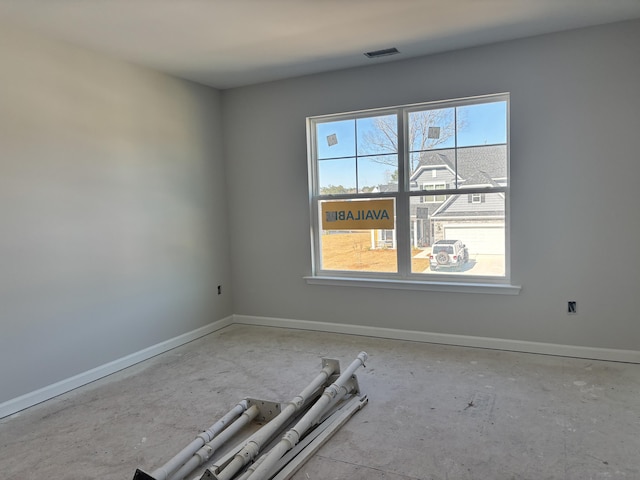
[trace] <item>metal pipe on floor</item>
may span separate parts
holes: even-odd
[[[203,446],[170,477],[171,480],[181,480],[191,472],[211,458],[215,451],[225,444],[229,439],[253,420],[259,413],[259,409],[257,405],[252,405],[236,420],[217,436]]]
[[[132,480],[166,480],[179,468],[186,462],[202,447],[222,431],[248,408],[248,404],[247,400],[242,400],[221,418],[206,430],[198,435],[193,441],[162,466],[155,470],[150,474],[137,469]]]
[[[302,391],[288,403],[281,413],[264,426],[249,439],[243,447],[223,469],[219,471],[210,472],[216,480],[230,480],[248,463],[256,458],[263,447],[289,420],[289,419],[307,403],[307,401],[318,389],[322,387],[329,378],[339,367],[337,362],[328,361],[316,378]]]
[[[261,480],[267,478],[270,473],[280,459],[284,455],[297,444],[304,433],[316,423],[322,415],[332,403],[346,394],[353,388],[352,384],[348,385],[351,378],[354,373],[360,366],[364,366],[367,356],[366,352],[361,352],[348,368],[343,372],[335,382],[325,389],[322,395],[300,420],[283,437],[281,441],[272,448],[261,463],[248,478],[251,480]]]

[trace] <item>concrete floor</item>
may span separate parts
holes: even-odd
[[[330,479],[445,480],[640,479],[640,365],[636,365],[426,344],[324,333],[235,325],[0,421],[0,477],[7,480],[54,479],[130,480],[138,466],[150,471],[163,463],[245,396],[287,402],[318,374],[322,357],[337,358],[344,369],[362,349],[369,353],[368,365],[357,373],[361,389],[369,398],[369,404],[357,414],[293,477],[297,480]]]

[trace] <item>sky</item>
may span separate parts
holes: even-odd
[[[395,115],[384,116],[354,119],[320,123],[316,123],[317,154],[319,169],[319,184],[321,188],[330,185],[341,185],[347,188],[363,187],[389,183],[391,175],[395,173],[398,157],[389,141],[384,147],[375,148],[369,139],[377,132],[381,136],[373,123],[377,117],[389,126],[388,137],[394,139],[397,135]],[[507,129],[507,105],[505,101],[495,102],[433,110],[432,115],[436,126],[441,127],[441,136],[447,124],[453,126],[454,110],[458,122],[457,135],[453,135],[438,144],[436,148],[453,148],[457,143],[457,147],[506,143]],[[359,157],[355,154],[363,155],[369,153],[379,154],[372,158]],[[415,121],[419,114],[410,113],[410,122]]]

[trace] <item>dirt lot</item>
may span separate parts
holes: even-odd
[[[327,270],[343,270],[385,272],[393,272],[397,271],[396,249],[371,249],[371,233],[367,231],[355,233],[322,235],[322,248],[323,268]],[[412,267],[413,271],[421,272],[429,267],[429,258],[414,258]],[[414,249],[413,255],[420,253],[419,249]]]

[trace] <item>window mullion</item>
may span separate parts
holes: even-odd
[[[453,109],[454,115],[454,168],[455,172],[454,183],[456,189],[460,188],[459,187],[458,162],[458,124],[457,113],[458,109],[457,107]]]
[[[410,218],[410,202],[408,193],[410,189],[409,180],[410,174],[409,163],[409,142],[407,141],[408,131],[407,113],[403,109],[398,112],[397,122],[398,140],[398,190],[396,204],[396,236],[398,240],[397,245],[397,258],[398,272],[401,277],[405,277],[409,275],[411,271],[411,260],[410,255],[411,251]]]

